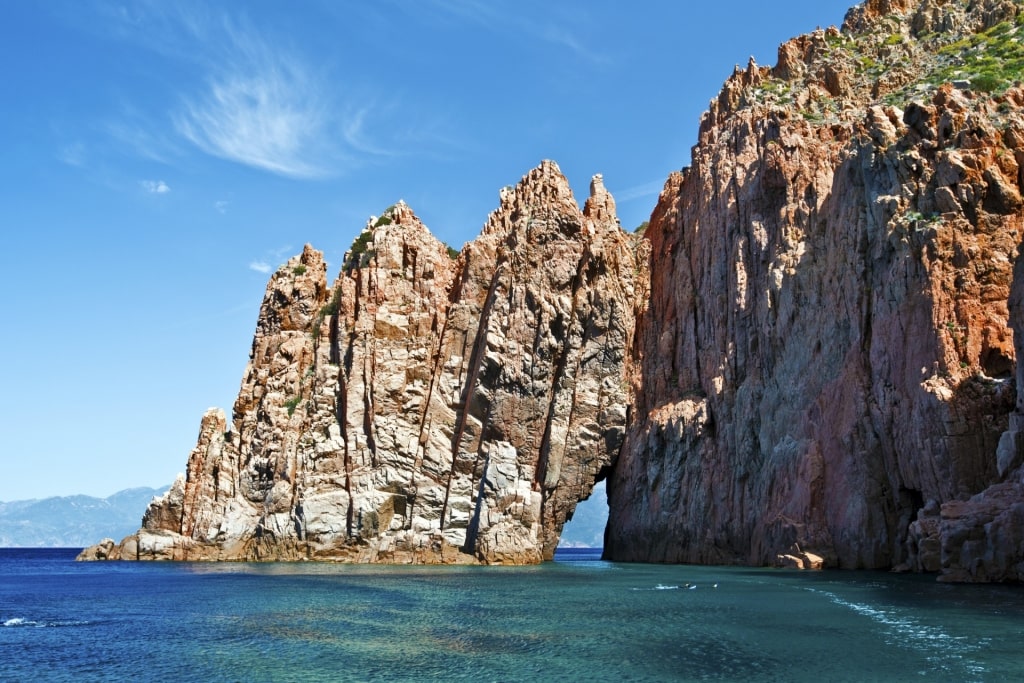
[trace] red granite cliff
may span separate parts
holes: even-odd
[[[609,486],[611,513],[605,555],[615,559],[667,562],[729,563],[941,570],[955,580],[1020,580],[1021,572],[1006,558],[987,565],[981,557],[999,543],[1021,562],[1019,520],[1001,527],[1016,541],[995,537],[978,517],[952,533],[970,497],[994,487],[1021,506],[1019,457],[997,463],[996,448],[1013,409],[1015,353],[1007,306],[1023,225],[1020,164],[1024,161],[1024,91],[971,74],[971,49],[1019,50],[1021,6],[1013,2],[939,3],[869,2],[851,11],[842,30],[818,31],[781,46],[777,66],[738,69],[703,119],[691,166],[668,181],[649,225],[651,298],[641,306],[634,350],[638,365],[637,402],[625,447]],[[928,536],[926,520],[941,516],[940,529]]]

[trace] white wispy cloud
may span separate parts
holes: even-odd
[[[263,257],[252,260],[247,267],[252,270],[264,274],[268,274],[274,271],[277,267],[271,264],[277,263],[280,264],[285,262],[288,258],[294,254],[293,249],[291,245],[286,245],[266,250]]]
[[[329,118],[318,97],[320,88],[300,62],[274,53],[262,43],[250,40],[240,54],[249,54],[250,58],[231,65],[211,77],[203,94],[187,99],[182,110],[174,117],[175,129],[186,139],[208,154],[282,175],[303,178],[324,176],[328,170],[319,160],[322,156]]]
[[[552,25],[545,28],[541,36],[545,41],[567,48],[581,58],[595,64],[605,64],[611,61],[607,55],[589,47],[576,35],[565,28]]]
[[[360,152],[380,156],[391,156],[395,154],[392,150],[382,147],[369,135],[366,129],[366,119],[370,111],[369,107],[363,107],[350,114],[344,123],[342,131],[345,142],[353,149]]]
[[[219,200],[214,202],[214,208],[218,213],[222,214],[226,214],[227,208],[230,204],[230,202],[226,200]]]
[[[638,199],[659,195],[665,184],[664,178],[633,186],[617,191],[613,189],[612,192],[616,202],[623,203]]]
[[[185,77],[173,83],[169,102],[134,109],[127,105],[106,129],[109,137],[138,156],[167,164],[178,164],[194,151],[274,174],[299,179],[328,177],[384,159],[445,148],[448,139],[424,111],[411,115],[399,91],[357,84],[358,74],[347,76],[330,63],[313,62],[301,47],[270,26],[255,24],[231,4],[220,8],[197,2],[168,3],[157,0],[140,0],[134,3],[105,5],[103,30],[120,40],[132,42],[180,66]]]
[[[248,267],[252,270],[264,274],[269,274],[274,270],[273,266],[266,262],[257,260],[250,262]]]
[[[287,260],[290,256],[295,255],[295,251],[291,245],[283,245],[268,251],[271,256],[271,260],[282,263]]]
[[[335,112],[344,110],[323,94],[339,91],[284,41],[277,41],[245,20],[198,3],[139,2],[126,9],[118,7],[106,13],[111,30],[120,39],[134,42],[170,60],[186,65],[189,72],[202,74],[200,79],[184,80],[177,88],[176,102],[170,106],[170,125],[129,109],[107,127],[110,136],[142,157],[170,164],[185,149],[191,147],[212,156],[288,177],[309,178],[329,175],[346,162],[345,154],[334,142],[344,125]]]
[[[140,184],[146,192],[153,194],[164,194],[168,193],[172,190],[164,180],[144,180],[139,182]]]

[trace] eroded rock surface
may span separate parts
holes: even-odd
[[[945,69],[957,59],[969,61],[969,45],[1017,35],[1015,2],[875,2],[852,9],[843,30],[819,31],[781,46],[778,66],[738,68],[704,118],[691,166],[670,178],[651,219],[650,301],[639,314],[636,344],[638,398],[625,447],[608,487],[611,510],[605,555],[622,560],[790,565],[818,556],[826,567],[883,568],[907,562],[960,579],[1003,580],[1011,559],[992,560],[992,572],[972,569],[995,546],[1021,561],[1020,524],[1019,455],[995,455],[1015,399],[1013,372],[1016,357],[1007,304],[1022,232],[1021,171],[1024,92],[986,81],[993,91],[947,81]],[[942,513],[938,560],[917,561],[920,529],[912,524],[925,510]]]
[[[630,397],[625,375],[625,351],[632,335],[635,261],[630,237],[619,229],[614,203],[598,176],[582,211],[556,164],[547,161],[502,193],[500,206],[489,218],[480,236],[456,255],[434,237],[402,202],[371,221],[356,241],[334,285],[328,288],[322,255],[309,246],[272,275],[260,314],[250,359],[229,426],[223,411],[206,413],[185,475],[147,509],[142,530],[103,555],[132,559],[323,559],[365,562],[436,562],[535,563],[552,557],[563,524],[615,460],[624,435]]]

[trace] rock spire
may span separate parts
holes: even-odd
[[[547,160],[506,191],[479,236],[456,254],[432,236],[407,205],[400,202],[370,222],[354,243],[333,286],[328,286],[322,254],[309,247],[272,275],[260,313],[250,359],[229,426],[224,413],[213,409],[205,415],[185,475],[146,511],[142,529],[112,552],[124,559],[323,559],[364,562],[429,562],[535,563],[552,557],[563,524],[613,464],[623,438],[630,400],[625,353],[632,331],[635,263],[630,238],[619,229],[612,199],[597,177],[585,209],[580,209],[556,163]]]

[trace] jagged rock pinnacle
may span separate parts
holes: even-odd
[[[207,413],[185,477],[149,507],[142,530],[103,557],[193,559],[324,559],[363,562],[451,562],[530,563],[552,558],[563,523],[615,459],[624,432],[629,399],[625,350],[633,325],[635,265],[629,241],[620,230],[594,235],[594,221],[615,222],[613,200],[601,187],[590,199],[600,205],[589,218],[582,213],[556,163],[546,160],[506,191],[481,236],[455,255],[432,235],[403,201],[370,220],[354,243],[333,289],[325,287],[322,255],[309,247],[274,274],[267,290],[250,359],[229,430],[221,411]]]
[[[605,188],[602,174],[597,174],[592,177],[590,188],[590,195],[585,204],[584,213],[587,217],[598,223],[608,222],[614,225],[618,223],[614,198]]]

